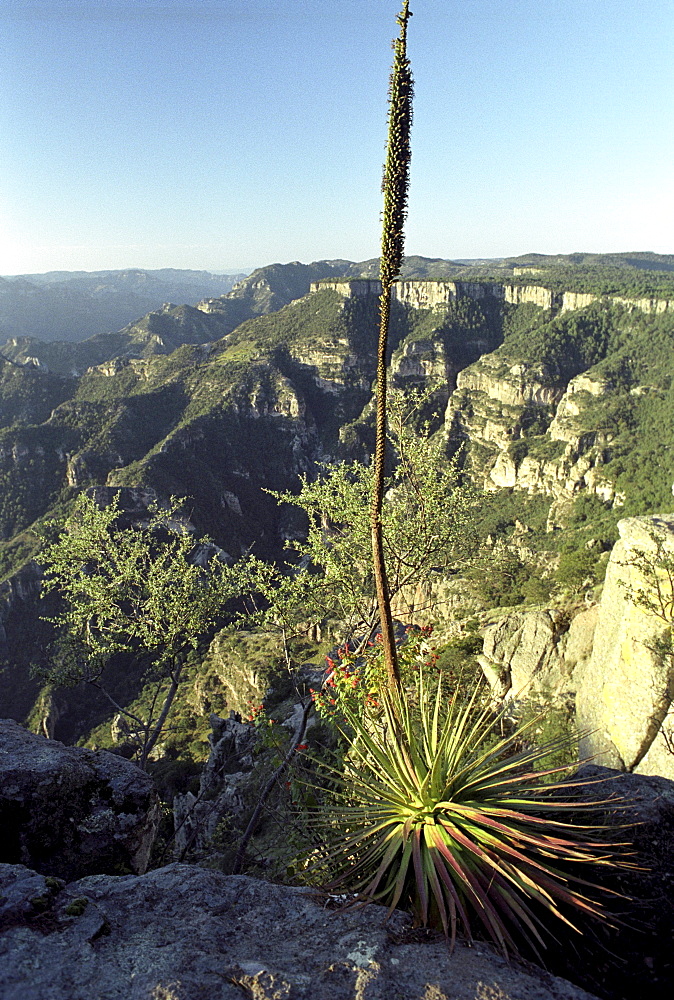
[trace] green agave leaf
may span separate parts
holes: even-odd
[[[366,769],[378,775],[382,781],[391,783],[395,782],[404,787],[411,785],[416,788],[419,783],[417,773],[409,759],[409,755],[405,754],[399,740],[387,739],[385,731],[376,737],[369,731],[366,723],[354,714],[350,712],[349,724],[357,736],[351,747]],[[389,721],[389,731],[396,725],[392,717]],[[349,733],[342,730],[342,735],[349,739]],[[372,721],[371,716],[367,716],[367,721]],[[361,749],[362,743],[366,750]]]
[[[390,915],[396,907],[403,893],[413,847],[411,837],[406,843],[404,847],[398,870],[395,876],[395,880],[393,888],[393,893],[389,907],[388,915]]]
[[[594,859],[588,852],[596,848],[606,849],[606,845],[599,842],[585,842],[580,846],[577,840],[555,837],[535,831],[536,826],[563,830],[567,833],[575,829],[568,824],[525,815],[511,810],[465,805],[457,803],[440,803],[438,809],[443,808],[449,813],[473,823],[476,829],[489,828],[496,830],[513,840],[517,840],[542,849],[553,848],[557,851],[566,851],[577,860]],[[506,824],[495,817],[510,820]]]
[[[422,668],[416,693],[381,692],[381,711],[360,716],[349,710],[343,732],[351,747],[341,770],[329,770],[329,803],[312,828],[324,830],[330,846],[320,859],[336,872],[332,884],[356,890],[359,901],[378,900],[388,904],[390,914],[399,903],[411,906],[419,923],[437,922],[453,945],[460,925],[470,939],[472,918],[476,918],[505,955],[516,948],[515,937],[536,949],[544,947],[548,917],[577,931],[571,913],[607,919],[603,905],[594,899],[598,888],[578,877],[576,865],[616,865],[614,851],[588,833],[601,829],[601,824],[579,824],[574,813],[601,809],[606,803],[574,802],[554,795],[585,783],[540,785],[544,778],[569,772],[564,766],[545,767],[545,757],[569,744],[564,737],[521,751],[521,737],[536,721],[504,738],[494,736],[494,716],[479,705],[480,687],[476,686],[467,701],[461,702],[456,690],[447,701],[441,677],[428,688]],[[562,818],[573,809],[573,823]]]
[[[423,875],[430,887],[441,921],[445,937],[449,936],[448,916],[444,893],[433,861],[432,851],[429,847],[429,838],[426,832],[427,827],[424,825],[424,849],[422,853]],[[455,939],[456,929],[456,919],[455,914],[452,923],[452,947]]]

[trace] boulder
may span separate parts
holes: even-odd
[[[0,897],[11,900],[11,916],[0,938],[0,993],[5,1000],[159,1000],[243,1000],[449,1000],[593,1000],[584,990],[528,964],[507,963],[484,943],[470,949],[459,943],[452,955],[441,937],[412,931],[410,918],[398,912],[384,925],[385,909],[374,905],[342,912],[331,909],[330,901],[310,890],[266,883],[246,876],[228,876],[196,866],[173,864],[141,876],[85,878],[63,888],[43,886],[42,879],[20,866],[0,866]]]
[[[559,609],[534,609],[508,614],[484,630],[483,653],[478,659],[496,698],[506,697],[517,702],[525,700],[540,704],[564,707],[573,705],[576,687],[576,671],[590,657],[598,610],[594,606],[581,610],[572,617],[566,612]]]
[[[674,713],[671,706],[674,693],[674,658],[671,653],[672,579],[665,563],[674,559],[674,514],[627,518],[618,523],[620,538],[614,547],[608,564],[591,659],[579,672],[576,703],[579,729],[591,731],[581,748],[584,755],[599,754],[598,762],[618,769],[674,778]],[[660,588],[662,614],[649,610],[643,601],[657,599],[656,586]],[[653,575],[657,563],[661,568]]]
[[[160,815],[160,803],[151,778],[134,764],[106,751],[92,751],[63,744],[29,732],[12,720],[0,720],[0,861],[11,864],[25,864],[43,874],[71,879],[95,873],[142,872],[146,870]]]

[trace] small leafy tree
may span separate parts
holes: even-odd
[[[84,680],[101,690],[118,712],[134,723],[141,737],[140,763],[143,768],[167,721],[179,685],[187,651],[197,648],[201,638],[222,612],[225,603],[240,592],[241,573],[219,561],[215,555],[196,561],[197,550],[206,551],[176,516],[181,502],[173,498],[168,508],[151,507],[145,522],[126,528],[119,527],[119,498],[102,508],[84,492],[76,499],[73,511],[63,523],[49,522],[45,534],[58,536],[40,552],[39,561],[45,569],[44,590],[58,592],[66,604],[63,612],[49,619],[59,627],[53,665],[45,673],[50,681],[70,686]],[[114,654],[125,654],[136,660],[150,661],[145,676],[154,682],[154,691],[145,719],[117,703],[102,682],[102,672]]]
[[[290,564],[285,571],[256,561],[257,589],[265,602],[256,619],[263,628],[282,633],[284,639],[301,634],[322,621],[338,622],[347,640],[358,634],[370,639],[380,620],[372,559],[370,505],[374,481],[374,469],[355,462],[325,467],[316,480],[303,479],[300,494],[272,493],[280,501],[300,507],[308,518],[307,539],[289,541]],[[407,588],[417,589],[431,583],[439,570],[448,567],[470,535],[470,520],[478,498],[475,490],[460,483],[458,463],[447,461],[440,438],[430,436],[427,427],[417,431],[413,421],[423,407],[426,394],[394,392],[390,397],[389,442],[395,459],[391,473],[383,479],[386,502],[381,517],[383,545],[388,567],[387,598],[401,606]]]

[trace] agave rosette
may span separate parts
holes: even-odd
[[[338,791],[321,820],[329,847],[325,860],[335,875],[328,887],[355,892],[357,901],[388,903],[390,912],[399,905],[411,907],[419,923],[440,925],[453,946],[459,926],[469,940],[476,917],[501,952],[518,951],[516,940],[526,941],[536,952],[543,945],[549,914],[575,929],[572,913],[606,918],[604,906],[591,897],[596,887],[578,875],[579,865],[615,865],[615,855],[605,844],[591,837],[597,826],[564,821],[563,813],[601,806],[559,798],[559,785],[550,783],[550,776],[568,768],[545,768],[544,759],[570,742],[564,737],[532,749],[518,750],[525,727],[504,738],[494,738],[494,714],[477,707],[478,689],[467,703],[444,698],[441,678],[433,695],[425,689],[422,670],[415,698],[397,692],[382,695],[379,713],[368,712],[362,717],[345,705],[343,732],[350,746],[341,775],[334,774]]]

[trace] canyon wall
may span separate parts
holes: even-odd
[[[394,300],[413,308],[426,309],[448,304],[457,299],[468,298],[478,301],[489,298],[515,305],[530,303],[556,314],[583,309],[595,301],[602,300],[629,308],[638,309],[648,314],[657,314],[674,311],[674,300],[645,297],[634,298],[609,294],[603,295],[592,293],[553,290],[540,285],[504,284],[498,282],[433,280],[403,280],[395,283],[392,292]],[[326,289],[334,290],[346,298],[381,294],[381,282],[376,279],[323,279],[311,283],[311,293]]]

